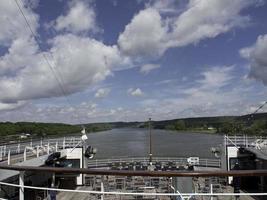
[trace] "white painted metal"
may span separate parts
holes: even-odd
[[[0,155],[0,162],[3,158],[3,153],[2,155],[3,151],[3,146],[1,146]]]
[[[119,195],[138,196],[181,196],[179,195],[186,196],[267,196],[267,193],[180,193],[182,194],[174,193],[147,193],[135,192],[137,193],[129,192],[108,192],[85,190],[76,190],[64,189],[50,188],[42,187],[28,186],[24,185],[22,186],[17,184],[13,184],[4,182],[0,182],[0,185],[4,185],[9,186],[21,188],[20,187],[31,189],[49,191],[68,192],[78,193],[97,194],[102,195],[100,194],[107,195]]]
[[[56,142],[55,149],[56,153],[58,150],[58,142]]]
[[[26,159],[27,155],[27,150],[25,146],[24,153],[24,161],[26,161],[27,157]]]
[[[4,156],[6,156],[6,144],[4,147]]]
[[[9,166],[10,164],[10,149],[8,152],[8,162],[7,162]]]
[[[104,182],[104,177],[102,175],[101,177],[101,192],[104,192],[104,185],[103,180]],[[101,200],[104,200],[104,195],[102,194],[101,196]]]
[[[47,153],[49,156],[50,144],[49,140],[48,139],[47,149]]]
[[[19,198],[20,200],[24,200],[24,172],[22,171],[20,171],[19,176],[19,186],[20,184],[19,193]]]
[[[36,157],[39,157],[39,146],[37,144],[36,149]]]
[[[210,193],[213,194],[213,184],[210,184]],[[213,200],[213,196],[211,196],[210,200]]]

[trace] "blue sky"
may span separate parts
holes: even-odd
[[[163,0],[64,0],[13,0],[0,2],[0,82],[0,121],[29,121],[83,123],[113,121],[141,121],[151,117],[156,120],[190,117],[228,115],[240,115],[252,112],[267,99],[267,2],[263,0]],[[29,23],[34,35],[30,31],[20,11],[19,6]],[[261,111],[267,111],[266,107]]]

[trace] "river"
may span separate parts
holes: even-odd
[[[215,158],[210,151],[210,147],[217,147],[223,144],[223,137],[219,135],[213,134],[208,134],[188,132],[179,132],[164,130],[152,130],[152,150],[153,156],[176,157],[184,157],[197,156],[201,158]],[[104,158],[127,157],[141,157],[148,156],[149,148],[149,131],[146,129],[122,128],[124,129],[115,129],[107,131],[100,132],[88,134],[88,144],[89,144],[98,149],[95,159]]]

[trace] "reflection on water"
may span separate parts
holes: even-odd
[[[152,130],[153,139],[152,144],[152,150],[153,156],[162,156],[169,157],[167,156],[183,157],[198,156],[202,158],[212,158],[215,157],[211,154],[210,149],[212,147],[221,145],[223,140],[222,136],[218,135],[204,134],[187,132],[183,133],[164,130]],[[128,157],[132,157],[136,156],[141,157],[147,156],[149,151],[149,133],[147,129],[139,129],[125,128],[123,129],[115,129],[108,131],[93,133],[88,135],[88,143],[94,147],[96,147],[98,150],[96,157],[97,158]]]

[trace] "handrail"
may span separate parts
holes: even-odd
[[[82,190],[64,189],[52,188],[40,187],[21,185],[8,183],[4,182],[0,182],[0,185],[4,185],[14,187],[32,189],[38,190],[53,191],[63,192],[82,193],[90,194],[109,195],[118,195],[137,196],[184,196],[182,197],[189,196],[201,196],[205,197],[210,196],[249,196],[247,195],[254,196],[267,196],[267,193],[179,193],[156,193],[150,192],[152,193],[142,192],[126,192],[116,191],[112,192],[106,191],[102,191]]]
[[[246,176],[267,176],[267,170],[238,170],[226,171],[222,170],[214,171],[144,171],[122,170],[108,170],[98,169],[76,168],[66,168],[44,167],[22,166],[14,165],[0,165],[0,169],[20,171],[28,171],[49,172],[53,173],[74,174],[80,174],[103,175],[126,176],[138,176],[161,177],[209,177],[216,176],[220,177],[233,176],[241,177]]]

